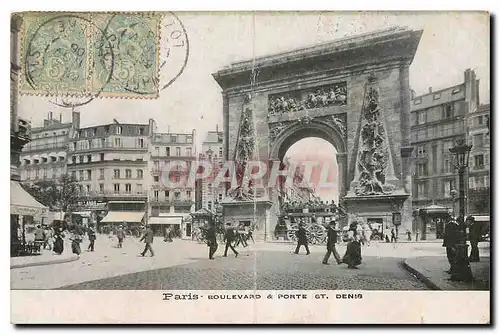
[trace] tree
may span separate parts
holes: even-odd
[[[78,182],[76,178],[68,174],[64,174],[57,181],[45,181],[45,180],[37,182],[31,185],[25,185],[25,190],[41,203],[48,207],[53,211],[61,211],[67,213],[78,210],[79,204],[83,196]]]

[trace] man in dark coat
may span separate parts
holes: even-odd
[[[470,216],[468,216],[466,221],[469,227],[469,238],[471,246],[470,262],[480,262],[478,244],[481,238],[481,226],[479,222],[476,222],[474,217]]]
[[[217,241],[215,228],[213,225],[209,225],[206,236],[207,238],[207,245],[209,248],[209,259],[212,260],[214,259],[213,256],[217,250],[218,249],[218,245]]]
[[[224,239],[226,243],[225,246],[224,257],[227,257],[227,253],[229,248],[234,252],[235,256],[236,257],[237,257],[239,253],[237,252],[232,244],[232,243],[235,239],[235,232],[231,225],[226,229]]]
[[[88,234],[89,242],[88,249],[86,250],[93,252],[94,250],[96,237],[96,233],[94,228],[92,227],[91,226],[88,230]]]
[[[299,228],[296,232],[297,240],[297,246],[295,250],[295,254],[298,254],[299,252],[300,246],[304,245],[308,256],[310,253],[308,245],[308,243],[306,231],[302,223],[300,225],[299,223]]]
[[[342,264],[342,261],[336,249],[337,236],[337,232],[335,229],[335,222],[331,221],[329,225],[328,231],[327,234],[328,235],[327,242],[327,251],[324,258],[322,263],[326,265],[328,265],[328,261],[332,253],[333,253],[334,256],[337,262],[337,264]]]
[[[458,240],[459,226],[456,220],[453,217],[445,226],[443,241],[443,247],[446,247],[446,254],[450,265],[450,269],[445,272],[451,273],[455,273],[455,267],[457,252],[455,245],[457,244]]]
[[[154,240],[153,233],[153,232],[150,226],[147,226],[147,227],[143,235],[140,240],[140,242],[144,240],[145,244],[145,247],[142,253],[140,254],[143,256],[145,256],[146,252],[149,250],[151,254],[151,258],[152,257],[154,256],[154,252],[152,248],[153,238]]]

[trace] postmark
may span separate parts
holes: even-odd
[[[91,53],[93,58],[92,90],[102,86],[104,81],[111,75],[111,79],[105,84],[100,96],[137,97],[154,98],[158,96],[159,78],[159,47],[161,14],[140,14],[102,14],[94,15],[92,19],[98,29],[104,31],[104,35],[93,41]],[[111,52],[114,52],[114,63],[111,62]]]
[[[87,14],[61,15],[49,13],[40,14],[34,13],[24,18],[24,38],[22,46],[24,50],[23,71],[20,89],[21,93],[51,95],[87,95],[90,89],[88,79],[90,70],[89,65],[88,45],[89,41],[87,35],[90,25]]]

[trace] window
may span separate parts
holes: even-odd
[[[418,163],[417,166],[417,175],[420,176],[427,176],[428,174],[427,163]]]
[[[424,109],[423,111],[419,111],[417,114],[417,124],[424,124],[426,121],[426,112]]]
[[[86,185],[86,189],[87,193],[90,193],[91,191],[91,185]]]
[[[39,171],[38,167],[35,171],[35,178],[38,178],[39,176]]]
[[[180,147],[176,147],[176,155],[179,156],[181,155],[181,148]]]
[[[139,169],[137,171],[137,179],[142,179],[143,177],[143,170]]]
[[[105,157],[104,153],[100,153],[100,161],[104,161]]]
[[[452,94],[456,94],[460,92],[461,91],[460,87],[457,87],[452,90]]]
[[[426,188],[426,183],[418,183],[417,186],[417,197],[421,197],[420,198],[428,196],[427,195]]]
[[[47,170],[45,169],[43,169],[43,177],[44,179],[47,178]]]
[[[125,184],[125,189],[126,193],[130,194],[131,192],[131,184]]]
[[[477,134],[473,136],[473,144],[474,148],[483,148],[483,134]]]
[[[453,147],[453,141],[451,140],[445,140],[447,141],[443,141],[443,154],[451,154],[449,150]]]
[[[114,193],[119,193],[120,189],[120,184],[115,184],[113,185],[114,189]]]
[[[92,178],[92,170],[87,170],[87,180],[91,180]]]
[[[475,188],[483,188],[485,186],[484,181],[484,177],[482,176],[475,176],[474,178]]]
[[[175,192],[174,194],[174,198],[175,200],[179,200],[180,198],[180,192]]]
[[[106,142],[105,138],[101,138],[101,146],[102,148],[106,147]]]
[[[480,169],[484,168],[484,155],[480,154],[482,155],[475,155],[474,158],[474,165],[475,169]]]
[[[92,162],[92,155],[87,155],[87,160],[88,162]]]
[[[117,126],[116,129],[116,134],[118,135],[122,134],[122,127],[121,126]]]
[[[441,136],[449,136],[453,135],[453,124],[443,124],[441,130]]]
[[[449,118],[453,117],[453,105],[448,103],[443,106],[443,118]]]
[[[132,177],[132,173],[131,169],[127,169],[125,170],[126,174],[126,179],[131,179]]]
[[[413,101],[414,105],[418,105],[422,103],[422,99],[420,98],[415,99]]]
[[[92,140],[88,140],[88,144],[87,149],[91,149],[92,147]]]
[[[176,143],[177,141],[177,137],[173,135],[171,137],[171,141],[172,143]]]
[[[142,193],[143,191],[142,184],[137,184],[136,187],[137,193]]]
[[[482,125],[483,123],[483,116],[481,115],[482,116],[478,116],[477,115],[476,120],[477,125]]]
[[[156,189],[153,193],[154,195],[154,199],[157,200],[158,200],[159,191],[157,190]]]
[[[189,146],[187,149],[186,147],[186,156],[191,156],[192,152],[192,150]]]
[[[85,171],[81,170],[79,172],[79,179],[80,181],[84,180],[84,172]]]
[[[212,206],[212,202],[210,201],[208,201],[207,205],[209,210],[211,210]]]
[[[417,157],[425,157],[426,155],[426,147],[424,146],[418,146],[417,149]]]
[[[170,195],[169,191],[167,190],[165,190],[164,193],[166,199],[169,199]]]
[[[141,127],[140,129],[139,127],[139,135],[144,135],[145,129]]]
[[[116,148],[117,147],[121,147],[121,139],[119,138],[115,138],[114,143]]]
[[[187,189],[186,194],[187,199],[191,199],[191,192],[192,191],[188,190]]]
[[[445,180],[444,183],[444,197],[451,197],[451,190],[455,189],[455,180],[451,179],[452,180]]]
[[[142,139],[138,139],[138,144],[140,148],[144,148],[144,139],[140,138]]]
[[[218,198],[219,202],[221,202],[223,198],[223,194],[221,193],[219,193]]]
[[[83,156],[79,156],[79,162],[82,163],[84,162],[84,157]]]
[[[193,141],[192,136],[187,136],[186,139],[187,144],[188,143],[192,143],[192,139]]]
[[[155,182],[159,182],[159,176],[155,176],[153,177],[154,181]]]
[[[221,146],[219,149],[219,158],[221,158],[222,160],[223,156],[223,149]]]
[[[76,164],[76,156],[72,156],[72,163],[75,164]]]
[[[76,171],[72,171],[71,173],[71,177],[75,179],[76,179]]]
[[[448,157],[444,159],[444,163],[443,170],[444,173],[453,173],[454,169],[453,170],[453,165],[451,157]]]
[[[99,191],[100,193],[104,193],[104,184],[100,183],[102,184],[99,184]]]
[[[104,168],[100,168],[100,174],[99,179],[102,179],[100,180],[104,179],[104,175],[105,171]]]
[[[422,130],[418,130],[416,136],[417,140],[425,140],[427,137],[427,130],[425,129],[420,129]]]
[[[158,161],[154,161],[154,169],[155,171],[159,171],[160,167],[159,166],[159,161],[157,160]]]
[[[120,170],[118,169],[114,169],[114,177],[115,179],[119,179],[120,177]]]
[[[208,194],[211,195],[212,193],[212,184],[208,184]]]
[[[441,93],[436,93],[433,95],[433,99],[436,100],[440,99],[441,97]]]
[[[166,156],[170,156],[170,147],[166,147]]]

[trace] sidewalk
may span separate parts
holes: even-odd
[[[10,264],[10,269],[38,266],[70,262],[78,260],[79,256],[70,252],[67,252],[60,255],[55,255],[52,251],[44,250],[41,255],[31,256],[11,257]]]
[[[444,256],[426,256],[422,257],[408,258],[404,260],[405,268],[416,276],[430,288],[434,290],[490,290],[490,256],[481,256],[481,261],[476,263],[471,263],[471,268],[474,279],[472,283],[449,281],[449,274],[444,271],[449,269],[449,264],[447,258]]]

